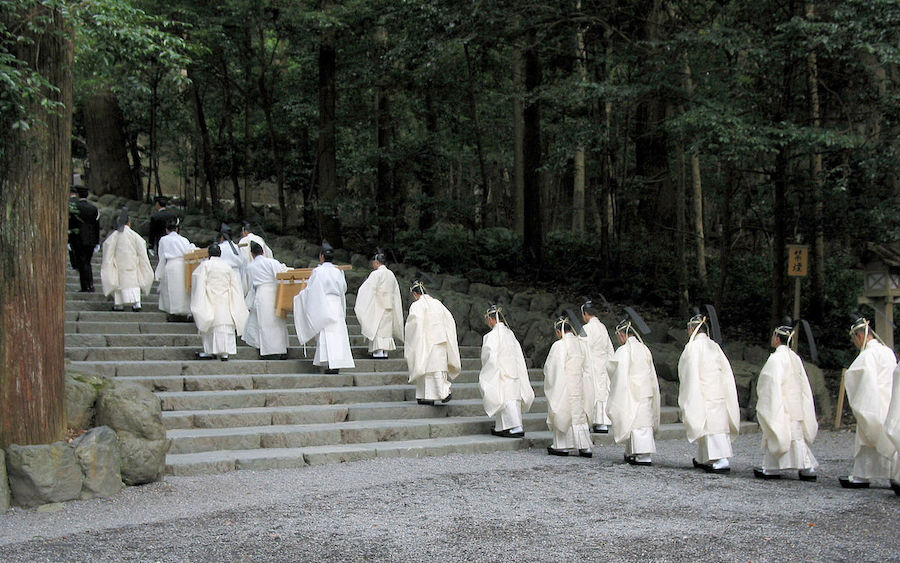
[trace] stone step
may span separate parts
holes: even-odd
[[[388,402],[415,401],[415,387],[409,384],[403,385],[389,385],[358,387],[354,386],[305,388],[285,389],[252,389],[242,390],[157,392],[163,411],[203,410],[313,405],[369,403],[374,402]],[[452,386],[452,400],[480,399],[481,395],[477,383],[459,383]],[[543,382],[531,382],[536,396],[543,396]]]
[[[66,287],[66,299],[73,302],[84,301],[96,302],[94,301],[112,301],[112,297],[103,295],[102,290],[102,284],[98,273],[95,277],[94,286],[96,290],[92,293],[81,292],[80,283],[77,277],[67,280]],[[149,302],[158,302],[158,285],[155,281],[148,295],[142,295],[142,303],[145,299]],[[349,314],[352,310],[355,303],[356,293],[350,292],[345,295],[345,297]]]
[[[198,428],[225,428],[295,424],[311,424],[366,420],[395,419],[415,419],[428,418],[485,416],[482,399],[453,400],[445,405],[439,406],[420,405],[412,401],[373,403],[314,405],[185,411],[166,411],[162,412],[164,424],[168,430]],[[679,412],[677,407],[661,407],[661,424],[679,423]],[[548,408],[545,397],[536,397],[530,409],[530,413],[541,413],[545,417]]]
[[[71,334],[90,333],[88,334],[108,333],[114,325],[116,333],[125,334],[142,334],[146,333],[153,334],[163,334],[170,333],[177,334],[196,333],[196,325],[192,323],[171,322],[161,321],[149,321],[145,322],[140,319],[144,312],[135,313],[128,311],[126,313],[132,316],[133,321],[110,322],[96,321],[67,321],[65,325],[65,334]],[[351,334],[360,334],[359,325],[348,323],[348,329]],[[292,323],[288,323],[289,334],[294,335],[295,331]],[[147,313],[153,315],[159,315],[159,313]]]
[[[408,385],[408,375],[407,371],[385,372],[358,372],[346,371],[339,374],[302,373],[266,374],[253,374],[168,375],[121,376],[117,377],[139,384],[153,391],[228,391],[255,389],[293,389],[317,387],[342,387],[346,386],[369,387],[384,385]],[[458,375],[453,384],[478,382],[479,372],[475,370],[465,370]],[[540,370],[532,370],[529,376],[535,381],[543,380]]]
[[[314,405],[185,411],[163,411],[163,420],[167,429],[214,428],[228,428],[254,426],[331,423],[351,421],[388,419],[414,419],[485,415],[481,399],[455,400],[439,407],[418,404],[414,401],[344,404]],[[546,413],[546,399],[537,396],[529,412],[536,413]]]
[[[69,317],[71,313],[89,312],[93,311],[98,312],[112,312],[113,301],[110,297],[102,301],[79,301],[77,302],[66,300],[66,311],[67,315],[66,320],[76,320]],[[149,300],[149,298],[142,297],[142,313],[160,313],[157,299]],[[134,314],[127,306],[125,312],[129,314]]]
[[[242,374],[254,374],[319,373],[320,369],[312,365],[312,350],[307,360],[296,359],[280,360],[231,360],[223,362],[218,360],[131,361],[70,361],[72,368],[82,373],[92,373],[106,377],[187,375]],[[407,369],[406,361],[401,358],[378,360],[361,358],[355,361],[355,368],[343,370],[351,373],[358,372],[399,372]],[[480,370],[481,363],[479,358],[462,358],[461,363],[462,371]]]
[[[157,361],[162,360],[177,361],[192,360],[196,359],[195,354],[203,349],[198,337],[198,342],[192,346],[174,346],[161,348],[141,346],[125,347],[87,347],[71,346],[66,348],[66,358],[75,361],[138,361],[142,360]],[[230,361],[243,360],[259,360],[259,351],[246,345],[237,347],[237,353],[230,356]],[[460,358],[480,358],[480,348],[471,346],[465,347],[460,346]],[[353,357],[359,359],[369,359],[368,347],[363,345],[350,346]],[[304,352],[302,347],[288,347],[288,359],[304,360]],[[403,358],[403,351],[402,347],[392,353],[394,359]],[[314,354],[314,347],[307,347],[307,359],[311,359]]]
[[[78,333],[66,335],[66,346],[73,348],[88,347],[146,347],[189,346],[195,349],[203,346],[200,335],[195,331],[191,334],[124,334]],[[303,355],[303,347],[295,344],[297,340],[292,340],[288,349],[289,357],[294,357],[295,350],[298,358]],[[350,346],[367,346],[367,340],[362,335],[350,335]],[[402,357],[402,342],[397,344],[401,346],[400,350],[389,352],[392,358]],[[238,338],[237,343],[238,351],[243,347],[251,349]],[[463,348],[471,348],[480,349],[480,347],[468,347],[460,346],[460,351],[463,355]],[[307,349],[314,349],[315,343],[311,342]],[[191,323],[174,323],[195,326]]]
[[[179,429],[167,431],[167,436],[171,441],[170,454],[182,454],[221,450],[246,450],[262,448],[300,448],[304,447],[373,442],[402,441],[479,434],[489,434],[494,422],[483,415],[467,417],[458,416],[415,419],[387,419],[352,421],[333,423],[276,425],[233,428]],[[545,415],[538,413],[523,415],[523,421],[526,431],[538,431],[545,427]]]
[[[191,475],[212,474],[245,469],[258,470],[290,468],[365,460],[380,457],[417,457],[446,455],[453,453],[484,453],[533,448],[545,449],[553,441],[550,431],[527,432],[524,439],[500,438],[485,434],[422,439],[304,447],[236,450],[224,450],[186,454],[171,454],[167,455],[166,474],[171,475]],[[595,458],[617,461],[622,460],[622,446],[613,444],[612,434],[594,434]],[[684,427],[679,423],[661,425],[657,434],[657,440],[683,440],[685,436]],[[742,432],[757,432],[759,427],[754,423],[744,422],[742,426]]]

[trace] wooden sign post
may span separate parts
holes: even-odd
[[[809,245],[787,245],[788,257],[788,276],[795,278],[793,317],[795,322],[800,319],[800,311],[801,285],[802,279],[808,275],[808,265]],[[798,348],[798,339],[794,339],[792,345],[792,349],[796,352]]]

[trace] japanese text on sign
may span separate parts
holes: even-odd
[[[788,276],[795,277],[806,277],[808,268],[808,245],[787,245],[788,255]]]

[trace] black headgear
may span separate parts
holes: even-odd
[[[574,329],[568,316],[563,315],[556,320],[554,324],[554,329],[562,333],[569,332],[574,334]]]
[[[250,241],[250,250],[252,255],[255,256],[261,255],[264,253],[263,249],[261,245],[255,241]]]
[[[386,264],[386,260],[384,252],[379,248],[380,249],[376,249],[376,253],[372,256],[372,261],[376,261],[382,264]]]
[[[242,231],[251,232],[251,226],[250,222],[246,221],[245,220],[242,224]]]
[[[591,299],[587,299],[581,307],[582,316],[585,314],[589,314],[595,317],[599,316],[599,315]]]
[[[208,247],[208,252],[210,256],[219,257],[221,256],[221,249],[218,244],[214,243]]]
[[[485,318],[494,318],[498,322],[502,322],[508,325],[505,317],[504,312],[501,306],[495,304],[491,304],[485,313]]]
[[[327,242],[327,240],[323,240],[320,252],[320,256],[321,255],[325,261],[332,261],[334,257],[334,247]]]
[[[155,198],[155,202],[161,206],[162,207],[163,207],[167,206],[168,202],[168,198],[165,196],[158,196]]]
[[[173,217],[168,220],[166,224],[166,229],[171,232],[173,232],[177,230],[180,224],[180,219],[177,217]]]
[[[127,207],[123,207],[117,219],[116,225],[117,225],[116,231],[123,232],[125,227],[130,220],[128,213]]]
[[[220,228],[220,235],[226,240],[231,240],[231,231],[232,233],[231,227],[227,224],[223,222]]]
[[[424,284],[419,280],[415,280],[411,287],[411,291],[418,294],[422,295],[426,294],[426,290]]]
[[[84,198],[88,197],[89,193],[89,190],[86,186],[82,185],[76,185],[78,186],[74,186],[74,188],[79,198]]]

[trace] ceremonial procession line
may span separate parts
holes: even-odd
[[[125,379],[148,387],[160,398],[164,419],[172,445],[167,459],[166,474],[183,475],[218,473],[240,469],[270,469],[324,464],[385,457],[410,457],[547,447],[553,438],[546,425],[547,407],[540,368],[527,370],[536,396],[530,411],[523,416],[525,439],[511,440],[489,435],[494,422],[485,415],[477,381],[480,367],[479,347],[460,347],[461,373],[453,382],[451,402],[437,406],[415,404],[415,387],[410,384],[401,346],[387,359],[371,360],[351,307],[355,297],[348,294],[347,321],[356,367],[327,375],[311,364],[315,346],[299,347],[289,319],[291,345],[286,360],[259,360],[256,350],[241,343],[228,362],[194,360],[195,353],[203,348],[195,324],[166,322],[166,314],[159,311],[156,290],[142,300],[142,312],[112,312],[107,298],[98,293],[79,293],[77,273],[68,271],[66,312],[66,354],[72,371]],[[675,406],[662,406],[657,440],[684,439],[685,431]],[[594,445],[607,446],[614,443],[610,434],[594,434]],[[620,459],[621,447],[614,447],[614,454],[602,448],[595,455]],[[744,421],[741,432],[757,431],[757,424]]]

